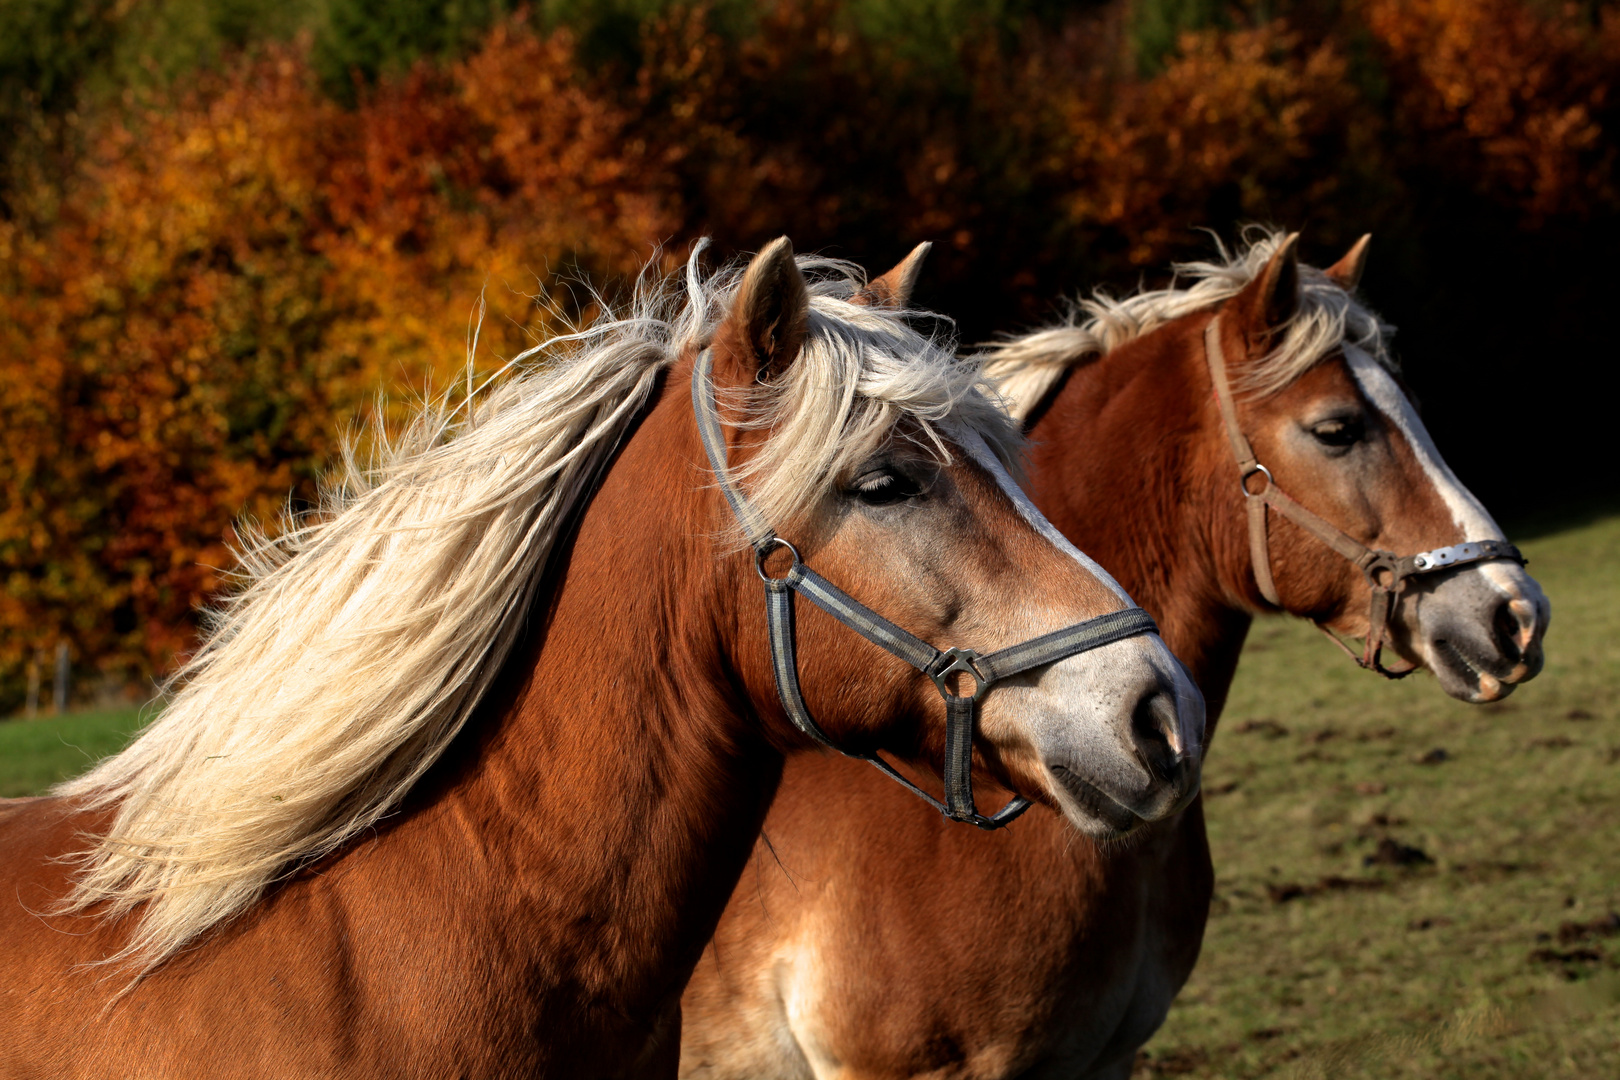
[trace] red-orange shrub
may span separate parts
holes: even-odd
[[[480,366],[521,350],[546,316],[529,295],[551,284],[553,267],[633,273],[658,235],[672,230],[617,142],[623,116],[579,88],[567,38],[501,30],[477,57],[446,73],[424,69],[380,90],[357,111],[344,111],[316,92],[301,52],[281,48],[168,99],[135,105],[101,124],[76,183],[47,231],[0,225],[0,395],[8,410],[0,445],[0,698],[14,695],[27,656],[63,640],[115,681],[163,670],[191,638],[194,610],[219,587],[233,518],[242,513],[271,518],[288,494],[308,498],[341,426],[380,388],[449,383],[464,366],[468,319],[482,289],[489,297]]]
[[[1072,187],[1067,209],[1078,226],[1119,236],[1130,264],[1159,266],[1185,238],[1187,229],[1209,221],[1211,200],[1225,201],[1221,217],[1254,220],[1278,217],[1284,201],[1329,207],[1349,145],[1366,140],[1367,119],[1347,78],[1345,60],[1331,41],[1307,47],[1282,21],[1249,30],[1187,33],[1158,78],[1107,87],[1095,78],[1075,88],[1067,102],[1070,130],[1069,164]]]
[[[1547,14],[1522,0],[1363,0],[1365,23],[1380,45],[1395,86],[1397,134],[1416,155],[1454,170],[1467,170],[1474,189],[1516,206],[1533,222],[1558,213],[1584,213],[1614,201],[1613,172],[1616,141],[1603,128],[1616,106],[1612,86],[1620,65],[1620,12],[1605,10],[1597,27],[1573,9]]]
[[[88,122],[90,148],[75,177],[48,225],[0,224],[0,693],[0,711],[16,703],[25,659],[63,639],[114,682],[159,672],[189,643],[195,607],[217,588],[235,515],[272,516],[288,493],[307,499],[341,428],[380,389],[450,384],[464,366],[469,317],[482,291],[488,299],[479,366],[518,352],[552,317],[529,297],[574,269],[611,288],[664,242],[713,233],[721,251],[753,248],[785,232],[797,246],[883,264],[924,239],[936,241],[923,299],[959,318],[971,339],[1045,316],[1055,296],[1107,280],[1124,283],[1188,250],[1193,228],[1259,218],[1308,228],[1309,250],[1333,250],[1370,228],[1395,231],[1411,251],[1433,236],[1448,258],[1496,257],[1495,283],[1510,294],[1534,287],[1499,252],[1513,237],[1538,242],[1620,223],[1614,137],[1620,17],[1586,18],[1531,0],[1383,0],[1291,5],[1292,18],[1187,34],[1153,78],[1133,74],[1121,5],[1080,17],[1060,33],[968,35],[950,55],[931,59],[852,31],[837,0],[780,0],[739,37],[720,33],[704,8],[672,9],[645,24],[638,59],[595,67],[580,62],[567,35],[540,36],[519,19],[496,27],[472,57],[385,80],[347,110],[319,94],[300,46],[279,48]],[[1448,331],[1489,334],[1490,304],[1468,289],[1447,294]],[[1417,261],[1378,263],[1383,280],[1424,281]],[[1549,298],[1569,311],[1604,291],[1596,284]]]

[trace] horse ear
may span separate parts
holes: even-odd
[[[798,356],[808,331],[809,298],[805,280],[795,261],[791,242],[785,237],[780,237],[766,246],[747,266],[727,321],[734,343],[743,354],[737,358],[745,366],[752,362],[757,377],[767,380],[784,372]]]
[[[1358,286],[1365,268],[1371,236],[1365,233],[1352,247],[1347,254],[1325,271],[1327,277],[1346,291],[1352,291]]]
[[[1244,332],[1251,336],[1267,335],[1289,320],[1298,308],[1300,289],[1297,250],[1298,233],[1291,233],[1286,236],[1260,274],[1240,291],[1229,303],[1241,320]]]
[[[855,303],[895,309],[907,308],[921,271],[922,265],[933,244],[926,241],[919,244],[898,264],[886,273],[868,283],[854,298]]]

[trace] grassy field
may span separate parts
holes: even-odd
[[[1479,708],[1451,701],[1425,675],[1390,684],[1357,670],[1305,624],[1277,619],[1257,624],[1205,775],[1218,886],[1203,959],[1164,1028],[1139,1061],[1137,1077],[1425,1078],[1620,1077],[1620,791],[1620,517],[1608,517],[1523,544],[1555,607],[1545,672],[1506,702]],[[35,792],[117,747],[140,723],[135,710],[0,724],[0,796]]]
[[[132,709],[76,713],[57,719],[0,721],[0,797],[38,794],[55,782],[83,772],[90,763],[121,748],[141,724],[140,710]]]
[[[1357,670],[1307,625],[1278,619],[1257,624],[1204,775],[1218,890],[1200,964],[1163,1029],[1139,1061],[1136,1077],[1429,1078],[1620,1077],[1620,762],[1620,517],[1609,517],[1522,544],[1554,607],[1545,672],[1504,702],[1479,708],[1447,699],[1425,674],[1391,685]]]

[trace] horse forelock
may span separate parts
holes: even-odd
[[[1010,471],[1020,470],[1023,437],[1001,408],[976,359],[956,357],[952,339],[925,336],[910,326],[906,314],[853,301],[860,282],[842,263],[805,259],[813,273],[810,286],[810,333],[800,354],[782,377],[748,391],[749,400],[740,411],[744,425],[769,429],[773,435],[763,448],[734,471],[766,519],[780,526],[809,511],[827,491],[885,443],[898,438],[918,443],[944,463],[953,460],[952,446],[968,431],[983,439]]]
[[[467,403],[431,398],[396,439],[375,432],[365,461],[351,436],[317,513],[288,521],[275,537],[245,526],[235,593],[209,613],[200,648],[167,682],[164,711],[129,747],[56,791],[111,819],[81,856],[67,912],[93,907],[111,918],[140,909],[126,946],[108,959],[148,971],[211,928],[251,908],[273,881],[341,847],[388,814],[451,743],[490,688],[520,634],[548,561],[669,365],[710,341],[742,277],[735,266],[705,278],[692,264],[679,278],[644,274],[627,309],[526,351]],[[977,363],[953,358],[952,343],[917,334],[900,313],[853,303],[862,274],[845,263],[801,257],[811,291],[810,332],[802,354],[785,376],[758,390],[753,424],[770,431],[740,476],[761,509],[781,521],[805,511],[855,462],[902,428],[946,454],[953,430],[977,431],[1010,464],[1021,450],[1018,433],[988,397]]]
[[[1097,358],[1181,319],[1213,309],[1237,295],[1260,274],[1287,237],[1281,230],[1250,226],[1233,252],[1217,239],[1217,259],[1174,265],[1175,279],[1169,287],[1116,298],[1100,290],[1071,304],[1062,323],[990,345],[980,353],[987,373],[1015,417],[1026,418],[1070,367]],[[1358,347],[1391,372],[1399,371],[1388,347],[1395,330],[1319,268],[1300,265],[1300,300],[1295,315],[1282,327],[1272,351],[1247,365],[1236,381],[1239,391],[1261,397],[1276,393],[1348,344]]]

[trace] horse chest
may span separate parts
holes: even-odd
[[[910,947],[921,925],[950,925],[948,910],[874,910],[854,894],[844,904],[823,896],[818,917],[789,926],[761,915],[761,924],[725,937],[718,954],[727,978],[700,969],[699,993],[689,995],[683,1077],[894,1080],[923,1077],[958,1080],[1036,1080],[1110,1077],[1159,1026],[1194,963],[1202,937],[1211,880],[1201,816],[1186,815],[1172,826],[1138,841],[1123,855],[1099,862],[1075,855],[1072,838],[1054,818],[1053,844],[1025,846],[1067,854],[1067,859],[1018,859],[999,865],[992,876],[962,885],[968,894],[993,889],[1022,909],[1015,917],[929,938],[929,953]],[[1038,939],[1020,928],[1042,925]],[[819,873],[806,870],[806,890]]]
[[[1109,862],[1100,890],[1097,880],[1024,880],[1023,887],[1047,891],[1047,903],[1070,908],[1072,919],[1054,924],[1046,943],[1052,959],[1030,968],[1025,1010],[1030,1019],[1006,1057],[1007,1067],[946,1074],[988,1080],[1098,1080],[1129,1075],[1135,1052],[1159,1028],[1197,959],[1207,915],[1210,876],[1201,818],[1185,817],[1138,844],[1127,859]]]

